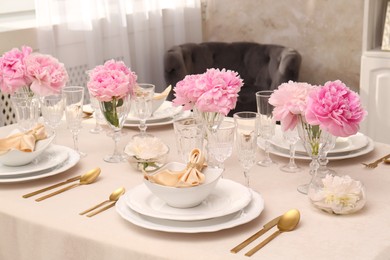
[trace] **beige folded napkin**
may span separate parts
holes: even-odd
[[[167,97],[169,94],[172,88],[172,87],[170,84],[163,92],[159,93],[155,93],[154,97],[152,98],[155,100]]]
[[[3,154],[7,152],[12,149],[16,149],[25,152],[30,152],[34,151],[36,142],[37,141],[47,138],[47,134],[44,126],[45,125],[39,124],[34,128],[25,132],[13,134],[5,138],[0,139],[0,154]]]
[[[205,160],[204,156],[199,149],[193,149],[190,154],[189,162],[184,170],[178,171],[172,171],[168,169],[163,170],[153,175],[147,175],[145,172],[144,175],[145,179],[158,184],[166,186],[179,187],[189,187],[198,185],[204,182],[206,176],[201,172],[204,166]]]

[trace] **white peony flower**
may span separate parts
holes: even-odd
[[[322,181],[323,187],[318,189],[312,188],[309,191],[309,197],[314,205],[328,212],[338,214],[347,214],[355,212],[359,210],[364,206],[365,202],[365,195],[364,188],[361,182],[353,179],[349,176],[337,176],[327,175]]]
[[[138,136],[134,137],[132,141],[127,144],[125,148],[125,153],[130,156],[134,156],[141,159],[148,159],[157,158],[167,153],[169,148],[160,139],[156,137],[136,137]]]

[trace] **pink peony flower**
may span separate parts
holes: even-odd
[[[31,53],[32,49],[23,45],[22,50],[15,48],[4,54],[0,59],[0,90],[5,93],[13,93],[23,86],[28,86],[31,81],[27,74],[25,60]]]
[[[30,89],[41,96],[46,96],[60,93],[62,88],[65,86],[68,79],[68,75],[66,70],[64,64],[60,63],[57,59],[49,55],[37,54],[33,54],[26,58],[27,74],[31,81]]]
[[[359,124],[364,118],[367,113],[362,107],[361,105],[359,96],[354,92],[349,89],[346,85],[339,80],[332,82],[330,81],[325,83],[323,87],[316,89],[308,95],[307,104],[307,108],[305,114],[306,119],[309,124],[318,125],[323,129],[335,136],[346,137],[357,133],[359,129]]]
[[[89,72],[90,79],[87,84],[87,86],[92,96],[96,97],[100,101],[110,101],[114,98],[120,99],[132,92],[132,91],[137,79],[137,75],[128,68],[126,66],[122,61],[109,60],[102,65],[97,66],[93,70]]]
[[[304,113],[306,109],[306,98],[308,94],[312,91],[314,87],[307,83],[289,81],[288,83],[284,83],[279,86],[269,98],[269,103],[274,106],[273,115],[275,120],[281,121],[281,126],[283,131],[291,130],[294,129],[299,120],[299,115]]]
[[[174,105],[184,105],[184,109],[190,109],[195,107],[202,112],[218,112],[227,115],[231,109],[234,109],[237,101],[238,94],[243,84],[243,82],[238,73],[230,70],[208,69],[205,73],[196,75],[187,75],[182,81],[178,82],[175,88],[175,98],[173,101]]]

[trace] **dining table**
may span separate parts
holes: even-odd
[[[247,222],[216,230],[199,230],[199,232],[181,232],[177,230],[157,230],[135,224],[123,218],[115,206],[91,218],[78,213],[108,198],[111,192],[120,187],[124,187],[127,192],[143,184],[143,174],[127,162],[109,163],[103,160],[105,155],[112,153],[114,144],[107,126],[103,127],[104,131],[98,134],[88,132],[95,126],[95,118],[89,118],[82,121],[82,128],[78,136],[80,151],[87,153],[74,166],[50,176],[19,181],[0,181],[0,260],[71,260],[75,259],[90,260],[169,259],[261,259],[322,259],[343,260],[348,259],[381,260],[390,259],[390,165],[383,163],[373,169],[363,166],[362,162],[370,162],[390,153],[390,144],[374,142],[374,149],[368,153],[347,159],[330,160],[328,166],[341,176],[346,175],[362,182],[365,188],[367,201],[361,210],[352,214],[343,215],[329,214],[313,206],[307,196],[298,192],[296,187],[310,181],[309,166],[310,161],[298,158],[297,163],[303,170],[295,173],[281,172],[280,167],[288,162],[288,158],[271,154],[274,164],[268,167],[254,165],[250,171],[250,188],[264,200],[264,207],[258,216]],[[237,253],[231,253],[231,249],[261,229],[265,223],[291,209],[297,209],[300,213],[300,220],[296,228],[289,232],[284,232],[269,243],[251,257],[245,256],[246,252],[277,230],[276,226]],[[51,191],[24,199],[22,195],[82,174],[97,167],[102,171],[94,183],[80,186],[39,202],[34,200],[38,197]],[[176,146],[173,125],[169,123],[148,126],[147,133],[156,136],[169,146],[168,162],[180,162]],[[244,185],[245,178],[234,148],[233,153],[225,162],[222,180],[227,180]],[[56,132],[55,145],[73,149],[72,133],[66,128],[66,123],[62,121]],[[136,126],[127,126],[122,129],[122,134],[118,144],[121,151],[139,131]],[[4,137],[18,126],[14,124],[0,127],[0,137]],[[264,153],[260,147],[257,152],[257,161],[264,157]]]

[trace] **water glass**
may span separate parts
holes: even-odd
[[[82,118],[83,110],[84,88],[77,86],[71,86],[69,87],[65,87],[62,92],[64,100],[65,108],[65,113],[67,125],[68,128],[71,132],[73,134],[74,148],[82,157],[87,155],[85,153],[80,151],[78,147],[78,135],[80,131],[81,127]]]
[[[140,136],[145,136],[146,134],[147,125],[146,124],[146,120],[151,116],[152,112],[153,98],[155,89],[155,85],[151,84],[149,84],[142,83],[136,85],[134,91],[134,95],[132,96],[134,108],[133,111],[140,121],[139,126],[140,132]]]
[[[19,129],[24,132],[29,130],[33,128],[37,124],[39,116],[39,101],[32,93],[26,92],[19,92],[11,95],[11,101],[14,107]]]
[[[295,151],[297,142],[300,140],[298,133],[297,128],[292,129],[294,130],[289,129],[283,132],[283,138],[289,145],[289,152],[290,154],[289,163],[280,167],[281,170],[286,172],[290,172],[292,173],[300,171],[301,169],[295,162]]]
[[[45,124],[49,126],[51,129],[53,134],[55,134],[57,129],[61,122],[64,112],[64,101],[62,95],[63,94],[55,94],[57,95],[53,95],[45,96],[40,98],[41,108],[41,112],[44,119]]]
[[[257,138],[258,132],[258,128],[259,114],[255,112],[237,112],[233,116],[236,126],[235,136],[235,140],[238,158],[240,163],[244,170],[244,174],[246,185],[250,189],[249,174],[250,170],[256,162]]]
[[[103,125],[104,121],[104,117],[101,111],[99,101],[95,98],[91,96],[90,95],[91,107],[92,109],[94,114],[95,122],[95,127],[89,131],[91,132],[89,133],[98,134],[103,131],[102,123]]]
[[[188,163],[190,154],[193,149],[197,148],[201,150],[203,149],[203,140],[204,136],[203,131],[203,126],[201,122],[195,117],[187,117],[189,118],[184,118],[174,121],[173,126],[174,124],[174,129],[176,140],[177,151],[183,162]]]
[[[270,97],[273,92],[272,90],[260,91],[256,92],[257,111],[260,117],[259,128],[259,135],[264,141],[264,146],[265,158],[257,163],[259,165],[267,167],[274,163],[270,157],[270,151],[269,153],[270,145],[270,140],[273,136],[275,132],[275,121],[273,118],[272,112],[274,107],[268,102]]]
[[[223,121],[219,126],[217,130],[209,133],[208,147],[208,151],[215,159],[218,163],[218,167],[224,169],[224,161],[231,156],[233,148],[234,141],[235,127],[235,122]]]

